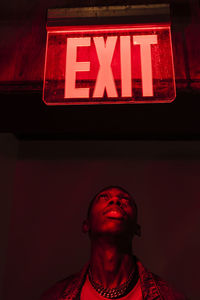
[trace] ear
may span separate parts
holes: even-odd
[[[138,224],[136,224],[135,233],[138,237],[141,237],[141,226]]]
[[[89,224],[88,220],[84,220],[82,224],[82,231],[83,233],[87,233],[89,230]]]

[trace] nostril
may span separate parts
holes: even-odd
[[[121,206],[122,203],[121,202],[119,199],[113,199],[109,201],[109,205],[115,204],[119,206]]]
[[[121,206],[121,201],[117,199],[116,198],[115,203],[116,205]]]

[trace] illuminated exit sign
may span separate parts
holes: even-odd
[[[58,28],[48,28],[47,39],[43,98],[44,102],[49,105],[86,104],[125,103],[143,103],[170,102],[175,99],[175,82],[170,29],[170,25],[129,25],[111,25],[69,26]]]

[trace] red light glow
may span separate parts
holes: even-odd
[[[173,101],[175,97],[175,84],[171,40],[170,25],[157,25],[140,26],[130,25],[107,25],[82,27],[84,26],[57,28],[48,28],[45,65],[43,99],[45,103],[50,105],[69,104],[89,104],[112,103],[138,103],[169,102]]]

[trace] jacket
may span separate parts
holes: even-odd
[[[158,276],[152,273],[146,269],[137,258],[137,265],[139,274],[139,278],[141,283],[141,287],[143,298],[143,300],[187,300],[183,295],[175,291],[167,282],[163,280]],[[80,300],[81,290],[86,278],[89,266],[89,263],[87,263],[80,272],[70,276],[63,280],[58,282],[52,287],[44,293],[40,300]]]

